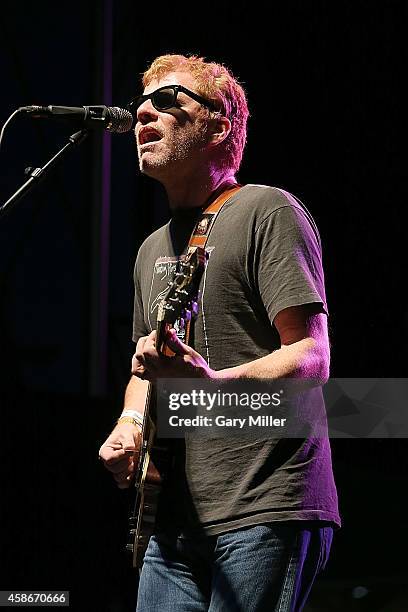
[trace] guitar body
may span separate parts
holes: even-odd
[[[168,448],[156,444],[156,428],[151,409],[154,394],[152,384],[149,384],[144,414],[144,419],[140,454],[134,482],[136,493],[134,508],[129,520],[129,535],[126,550],[132,554],[132,561],[133,567],[140,569],[149,540],[155,528],[157,510],[162,484],[170,467],[171,459],[171,454]],[[168,359],[174,357],[174,353],[168,348],[165,342],[167,331],[176,326],[180,332],[182,341],[188,344],[190,333],[191,324],[197,315],[198,309],[199,285],[206,263],[206,254],[203,248],[198,247],[188,253],[185,261],[181,262],[181,269],[170,284],[166,296],[160,304],[158,313],[156,347],[159,354]]]
[[[169,452],[167,448],[155,446],[155,427],[153,422],[150,418],[145,427],[147,437],[143,437],[137,472],[135,478],[136,495],[134,509],[129,521],[130,530],[129,532],[130,540],[127,545],[127,550],[132,553],[132,567],[141,568],[144,556],[150,537],[154,531],[159,497],[164,476],[168,466]]]

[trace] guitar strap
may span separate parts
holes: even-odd
[[[187,256],[198,248],[202,251],[202,257],[206,260],[205,248],[211,229],[219,212],[224,205],[243,185],[232,184],[223,191],[214,201],[210,202],[201,214],[194,228],[190,237],[187,249]],[[186,330],[178,330],[176,327],[176,332],[180,340],[188,344],[191,328],[189,322]],[[174,353],[171,349],[164,347],[164,354],[173,357]]]
[[[234,184],[226,189],[212,202],[207,206],[201,215],[196,224],[191,235],[188,246],[188,253],[189,253],[198,247],[205,249],[206,244],[212,227],[219,212],[224,205],[236,192],[242,188],[242,185]]]

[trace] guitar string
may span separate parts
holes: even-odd
[[[203,325],[204,344],[206,355],[206,359],[209,366],[210,366],[210,360],[209,347],[207,331],[205,313],[205,307],[204,303],[207,272],[209,260],[208,259],[204,272],[203,287],[202,291],[201,306]]]

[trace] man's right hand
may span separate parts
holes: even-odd
[[[133,478],[137,465],[141,444],[141,435],[140,428],[131,423],[119,423],[101,447],[99,451],[99,458],[103,461],[104,465],[112,474],[119,488],[123,489],[129,487]]]

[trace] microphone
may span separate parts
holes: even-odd
[[[123,133],[132,129],[134,121],[133,115],[127,110],[117,107],[107,107],[103,105],[75,107],[50,105],[48,106],[29,106],[21,107],[17,110],[30,114],[32,118],[44,118],[71,121],[82,124],[87,127],[92,128],[96,128],[101,127],[113,133]]]

